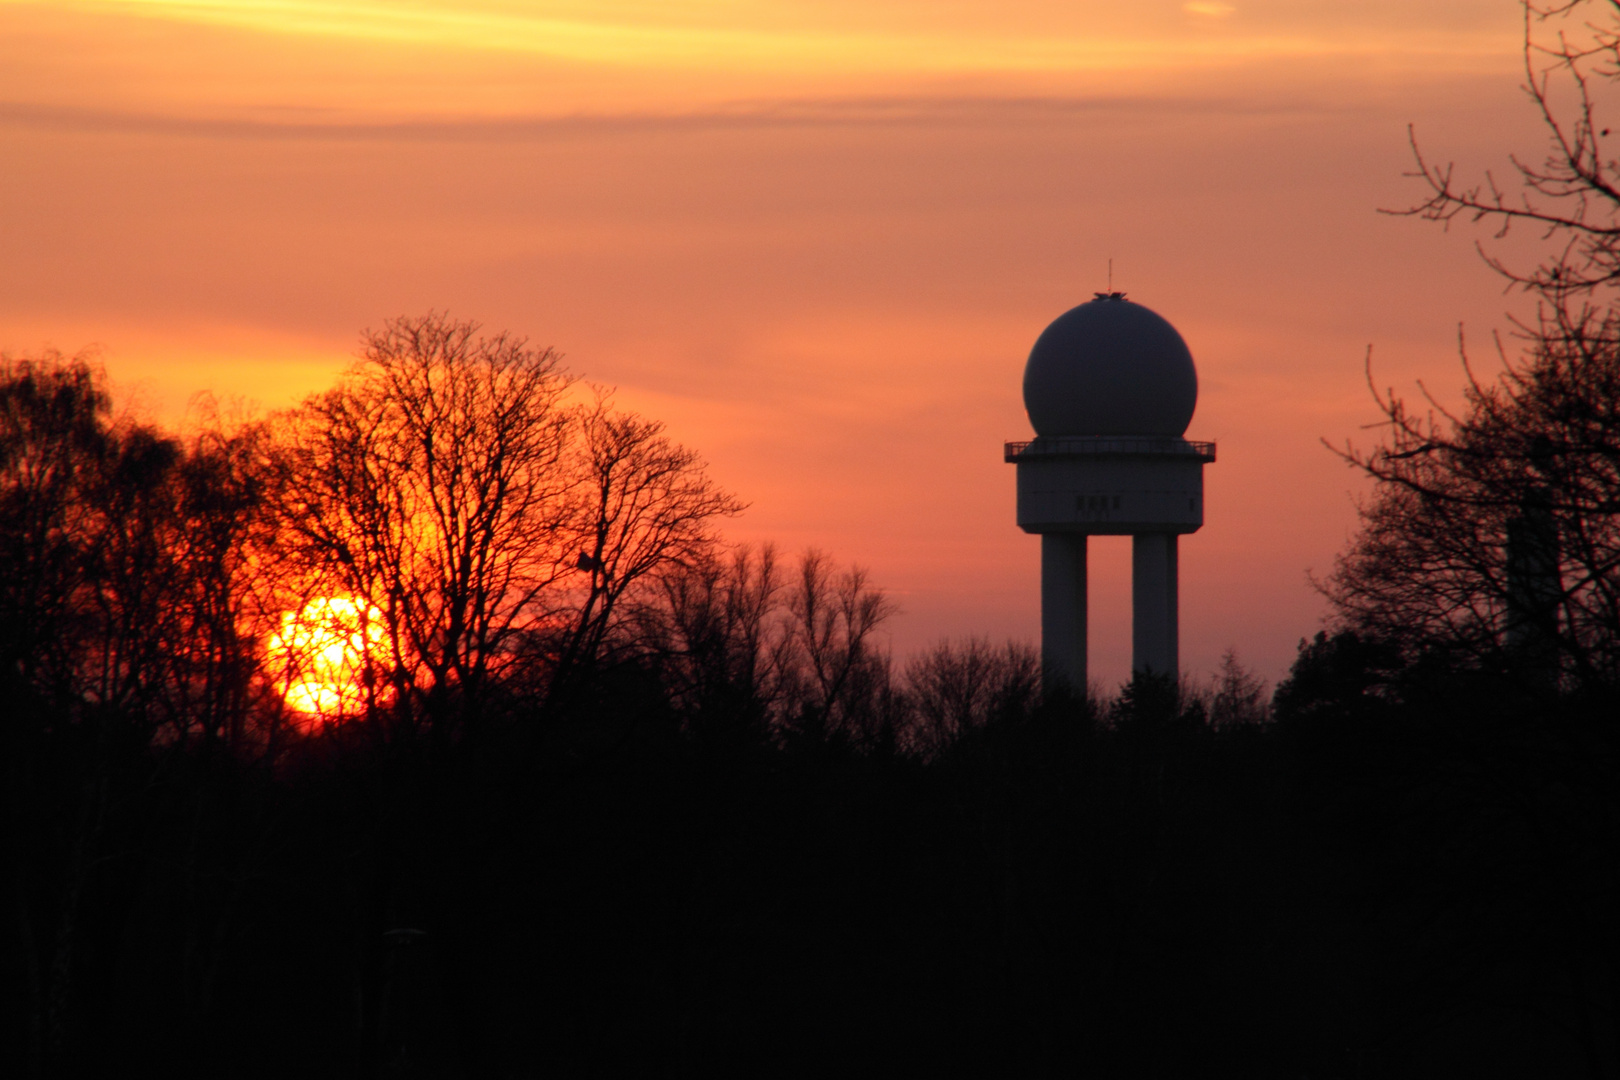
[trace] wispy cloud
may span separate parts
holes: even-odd
[[[361,121],[308,109],[302,118],[200,117],[152,111],[133,111],[0,101],[0,125],[46,130],[138,134],[211,139],[431,142],[448,141],[500,142],[643,130],[688,131],[776,128],[902,126],[913,127],[1049,122],[1102,114],[1171,114],[1274,115],[1327,112],[1344,107],[1288,94],[1262,98],[1116,95],[1025,97],[917,96],[739,101],[717,107],[664,112],[639,111],[580,113],[565,116],[467,117]]]
[[[1183,5],[1183,11],[1198,16],[1213,18],[1224,18],[1233,14],[1237,10],[1233,5],[1212,0],[1191,0]]]

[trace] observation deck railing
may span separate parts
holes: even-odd
[[[1167,437],[1072,436],[1068,437],[1040,437],[1034,440],[1006,442],[1004,461],[1011,463],[1030,458],[1100,456],[1192,456],[1205,463],[1216,461],[1216,447],[1214,442],[1203,442]]]

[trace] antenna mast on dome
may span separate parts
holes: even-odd
[[[1127,297],[1123,291],[1114,291],[1112,282],[1113,274],[1112,257],[1109,257],[1107,264],[1108,288],[1107,292],[1094,292],[1094,300],[1121,301]]]

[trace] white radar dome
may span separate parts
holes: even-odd
[[[1169,322],[1148,308],[1125,299],[1123,293],[1097,293],[1095,299],[1071,309],[1052,322],[1035,342],[1024,371],[1023,396],[1030,422],[1039,436],[1182,436],[1191,420],[1197,400],[1197,377],[1192,357],[1182,337]]]

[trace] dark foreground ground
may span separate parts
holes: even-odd
[[[53,745],[13,814],[12,923],[4,938],[6,1075],[263,1077],[824,1076],[834,1071],[939,1076],[1616,1076],[1616,820],[1613,702],[1554,700],[1481,676],[1407,674],[1399,685],[1378,684],[1365,661],[1321,641],[1279,696],[1272,722],[1218,730],[1145,691],[1102,714],[1064,700],[993,720],[929,760],[805,731],[771,740],[743,725],[700,726],[673,716],[623,672],[562,718],[493,724],[452,748],[334,738],[313,742],[271,770],[215,756]],[[44,1019],[17,987],[43,954],[36,913],[72,911],[80,942],[57,1060],[44,1064],[25,1053]],[[48,890],[69,850],[50,824],[97,752],[118,806],[76,907]]]

